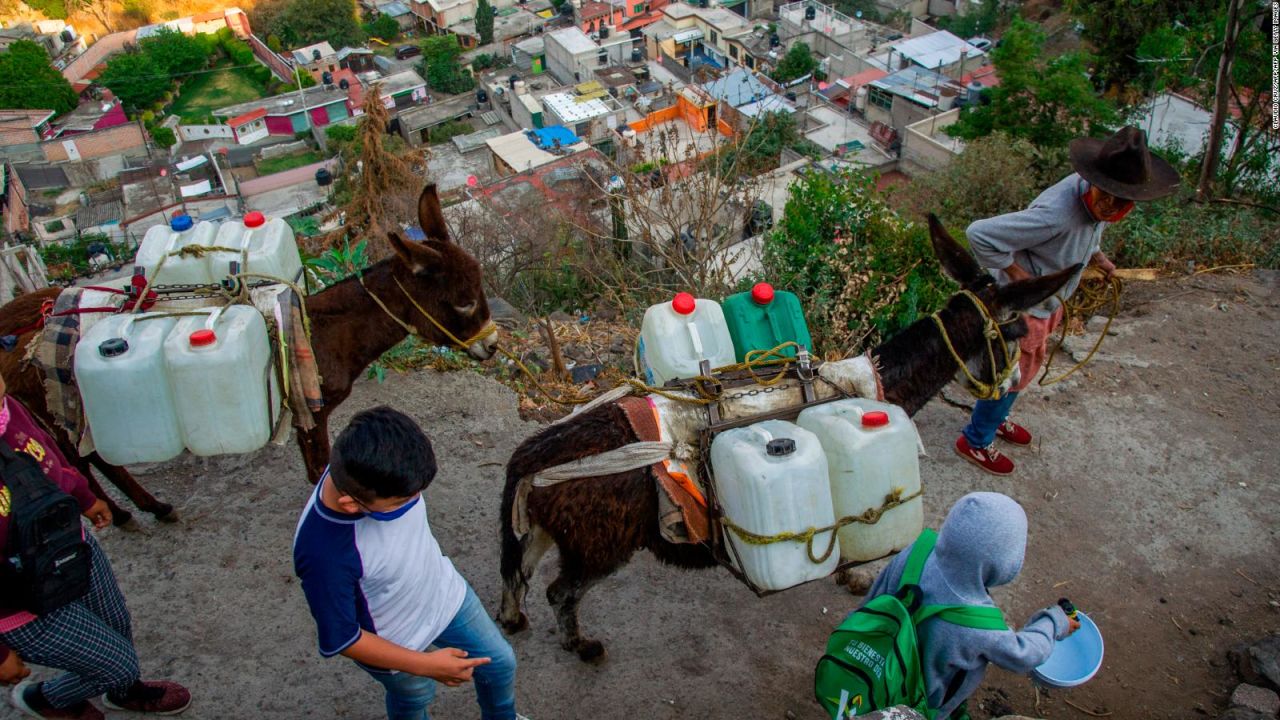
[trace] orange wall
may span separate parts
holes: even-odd
[[[629,127],[638,133],[643,133],[648,131],[655,126],[672,120],[680,115],[678,106],[672,106],[656,111],[650,114],[643,120],[629,124]]]

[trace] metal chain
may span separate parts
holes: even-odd
[[[722,400],[733,400],[765,394],[771,393],[776,391],[794,389],[790,386],[782,386],[772,385],[759,388],[753,388],[749,390],[737,393],[731,395],[723,396]]]

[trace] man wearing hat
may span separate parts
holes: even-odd
[[[980,264],[992,271],[1000,284],[1046,275],[1079,264],[1090,263],[1110,278],[1116,268],[1099,247],[1105,227],[1122,219],[1138,201],[1153,200],[1175,192],[1180,178],[1174,167],[1149,152],[1142,130],[1129,125],[1105,140],[1082,138],[1070,143],[1070,160],[1075,172],[1045,191],[1025,210],[973,222],[966,231],[972,250]],[[957,454],[992,474],[1007,475],[1014,471],[1014,463],[992,446],[996,437],[1016,445],[1030,445],[1033,435],[1007,418],[1018,393],[1027,387],[1039,372],[1045,359],[1047,339],[1062,320],[1062,309],[1056,298],[1050,298],[1027,313],[1028,334],[1020,340],[1019,382],[997,400],[977,400],[969,422],[955,444]],[[1069,298],[1079,284],[1079,273],[1063,286],[1060,297]]]

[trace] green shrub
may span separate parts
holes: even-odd
[[[150,130],[153,139],[158,146],[162,148],[168,148],[176,144],[177,140],[176,136],[172,129],[165,127],[156,127]]]
[[[938,308],[955,287],[941,272],[933,256],[925,225],[905,222],[876,191],[871,176],[847,169],[831,172],[814,169],[792,184],[782,220],[766,240],[762,262],[765,279],[798,295],[807,312],[816,347],[825,354],[845,355],[864,350]]]

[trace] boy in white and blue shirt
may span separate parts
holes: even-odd
[[[383,406],[359,413],[334,443],[328,468],[303,512],[294,539],[294,564],[317,628],[320,653],[326,657],[340,654],[352,659],[385,687],[388,720],[425,720],[438,681],[452,687],[474,680],[483,720],[516,720],[514,685],[516,664],[514,653],[467,582],[443,554],[429,527],[422,492],[433,479],[437,468],[429,439],[409,417]]]

